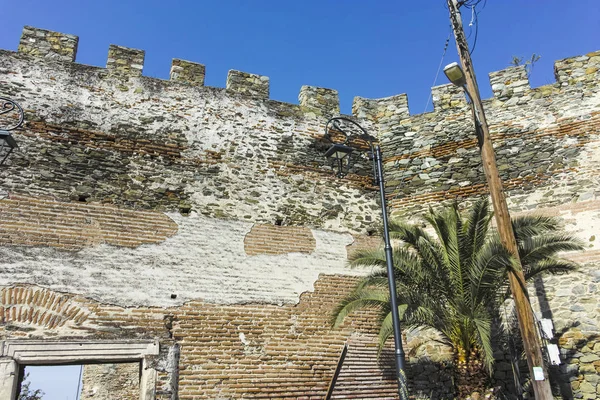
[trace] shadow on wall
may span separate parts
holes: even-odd
[[[600,335],[592,335],[586,336],[577,329],[577,322],[562,329],[556,334],[561,352],[562,365],[550,365],[548,371],[554,396],[564,399],[587,398],[597,398],[598,382],[599,384],[597,366],[593,363],[597,363],[600,359],[599,351]],[[523,348],[518,346],[513,351],[518,355],[522,355],[519,360],[514,360],[513,369],[519,376],[519,382],[522,386],[525,396],[529,390],[528,375],[528,368],[524,358]],[[510,382],[511,371],[500,368],[500,371],[505,373],[504,379],[496,379],[496,383],[503,383],[502,398],[513,400],[515,399],[532,398],[531,394],[527,397],[518,394],[513,382]],[[546,360],[548,366],[550,361]]]
[[[408,375],[410,389],[410,393],[415,395],[415,398],[425,398],[433,400],[438,400],[455,399],[455,394],[453,376],[453,365],[449,362],[436,362],[422,357],[418,362],[410,363]],[[390,353],[390,359],[393,363],[393,353]]]
[[[600,335],[597,334],[585,336],[580,332],[572,327],[568,327],[557,333],[561,350],[561,356],[563,363],[559,366],[553,366],[549,369],[551,382],[553,383],[553,390],[555,395],[559,395],[564,399],[584,398],[596,398],[600,385],[598,385],[599,379],[598,363],[600,359]]]

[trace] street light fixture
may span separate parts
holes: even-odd
[[[458,87],[461,87],[469,99],[469,103],[474,121],[476,137],[480,148],[483,146],[483,133],[481,127],[481,121],[474,103],[473,98],[467,87],[467,83],[466,76],[461,67],[457,62],[454,62],[445,66],[443,72],[451,83]]]
[[[337,163],[338,169],[338,173],[336,174],[338,178],[343,178],[346,174],[347,169],[349,165],[350,156],[354,149],[351,147],[344,144],[334,143],[328,150],[325,154],[326,157],[332,159]]]
[[[350,166],[350,157],[354,150],[363,150],[361,144],[367,142],[369,151],[369,157],[372,161],[374,181],[379,185],[384,233],[384,238],[387,273],[393,324],[395,349],[396,375],[400,400],[408,400],[408,389],[405,371],[405,357],[403,349],[395,281],[394,277],[392,251],[388,225],[387,211],[381,149],[375,137],[369,135],[365,129],[352,119],[344,117],[335,117],[328,120],[326,124],[324,138],[333,144],[325,155],[337,162],[338,169],[337,176],[341,178],[347,174]],[[352,128],[356,132],[356,127],[360,131],[355,134],[348,133]],[[355,143],[354,147],[348,146]],[[341,137],[341,141],[337,141]]]
[[[450,82],[459,87],[464,87],[466,84],[466,77],[462,69],[457,62],[453,62],[445,67],[443,71]]]
[[[11,133],[11,131],[18,128],[22,125],[24,118],[23,110],[19,104],[7,98],[0,97],[0,165],[2,165],[14,149],[18,148],[17,143]],[[15,111],[17,115],[13,115]]]

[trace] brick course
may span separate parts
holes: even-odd
[[[309,253],[315,250],[316,244],[315,239],[310,229],[303,227],[279,226],[274,225],[256,224],[246,236],[244,240],[245,251],[248,255],[271,254],[283,254],[293,252]]]
[[[150,243],[158,243],[177,233],[177,224],[165,215],[157,212],[125,209],[109,205],[74,202],[63,202],[50,199],[16,195],[11,195],[9,199],[0,200],[0,245],[49,246],[69,250],[75,250],[104,243],[117,246],[134,247]]]

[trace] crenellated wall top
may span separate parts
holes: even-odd
[[[588,54],[557,60],[554,65],[555,84],[550,84],[551,88],[531,88],[527,72],[524,66],[510,67],[502,70],[489,73],[489,79],[495,97],[489,101],[500,107],[507,103],[512,105],[532,91],[546,91],[565,90],[595,86],[600,79],[600,50]],[[42,59],[67,63],[75,62],[79,40],[77,36],[26,26],[23,31],[18,49],[19,53]],[[406,93],[379,99],[368,99],[355,96],[352,113],[358,118],[375,119],[388,116],[405,117],[410,115]],[[145,51],[114,45],[110,45],[105,69],[110,74],[127,77],[142,77]],[[305,111],[312,111],[319,115],[329,116],[339,114],[339,97],[336,90],[311,86],[302,86],[299,95],[299,103]],[[261,99],[269,99],[269,77],[252,73],[230,70],[228,74],[226,88],[228,92]],[[170,81],[195,86],[203,86],[206,72],[205,64],[173,58],[170,73]],[[466,104],[465,96],[459,88],[447,84],[431,88],[435,113],[460,108]]]

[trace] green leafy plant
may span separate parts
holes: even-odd
[[[45,393],[41,389],[37,389],[33,390],[30,387],[32,383],[28,380],[29,374],[26,374],[22,381],[20,390],[18,400],[42,400]]]
[[[405,328],[425,327],[436,330],[453,352],[458,394],[462,398],[475,391],[483,392],[487,379],[493,368],[492,326],[498,319],[500,307],[508,295],[508,272],[518,267],[514,259],[502,245],[496,232],[491,229],[492,216],[487,198],[481,198],[462,216],[456,203],[439,211],[430,210],[423,218],[423,223],[412,224],[396,220],[390,224],[391,237],[402,242],[393,249],[395,275],[398,292],[399,311]],[[560,232],[559,220],[541,216],[525,216],[513,220],[513,226],[526,279],[545,273],[563,273],[576,269],[576,264],[556,257],[558,252],[583,249],[580,242]],[[354,253],[349,261],[352,266],[376,266],[373,273],[362,279],[352,293],[339,304],[332,317],[332,325],[339,326],[352,311],[372,306],[379,310],[379,345],[380,351],[393,333],[384,253],[382,249],[369,249]],[[426,229],[428,224],[436,235],[430,235]]]
[[[527,73],[528,78],[529,77],[532,71],[535,64],[542,57],[534,52],[529,59],[525,60],[524,59],[523,57],[513,56],[511,61],[510,64],[512,66],[517,66],[524,65]]]

